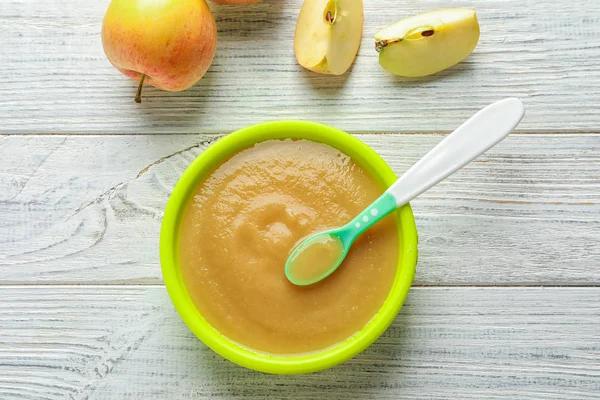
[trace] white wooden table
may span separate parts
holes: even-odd
[[[103,55],[98,31],[109,0],[0,0],[0,399],[284,398],[289,399],[507,398],[558,399],[600,398],[600,3],[596,0],[366,0],[364,42],[352,72],[339,78],[304,72],[294,61],[292,38],[300,0],[267,0],[251,7],[212,6],[219,30],[218,52],[210,71],[198,85],[183,93],[166,93],[146,87],[142,105],[132,102],[136,85],[112,68]],[[528,111],[517,133],[460,172],[413,202],[420,238],[417,280],[396,322],[373,346],[346,364],[321,373],[304,376],[269,376],[242,369],[214,354],[192,335],[174,311],[163,286],[158,256],[158,235],[163,209],[176,180],[194,157],[222,134],[261,120],[299,118],[328,123],[354,133],[378,151],[399,174],[477,109],[506,96],[521,97]],[[478,10],[482,35],[477,49],[465,62],[439,75],[419,80],[392,77],[379,67],[371,38],[376,29],[396,19],[429,9],[470,5]]]

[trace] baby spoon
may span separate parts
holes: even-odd
[[[492,104],[479,111],[444,139],[413,166],[376,200],[346,225],[312,235],[301,242],[293,249],[285,265],[285,273],[289,281],[296,285],[305,286],[321,281],[335,271],[344,259],[356,238],[384,217],[413,199],[452,174],[501,141],[518,125],[524,114],[523,102],[515,98],[508,98]]]

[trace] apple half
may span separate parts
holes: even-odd
[[[407,18],[387,26],[375,34],[376,49],[379,53],[379,62],[384,69],[396,75],[410,77],[420,77],[436,73],[457,64],[469,55],[477,45],[479,39],[480,31],[476,13],[474,9],[453,8],[455,9],[444,9],[425,13]]]
[[[363,5],[362,0],[305,0],[300,11],[297,22],[294,41],[294,49],[298,63],[305,68],[318,73],[340,75],[346,72],[352,64],[359,49],[362,36],[363,24]]]

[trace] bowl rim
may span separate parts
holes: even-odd
[[[191,331],[212,350],[236,364],[258,371],[277,374],[297,374],[314,372],[332,367],[353,357],[373,343],[392,323],[399,311],[414,280],[417,258],[417,232],[412,210],[409,203],[396,211],[396,216],[399,235],[399,261],[396,276],[384,304],[363,329],[344,341],[322,350],[296,355],[277,355],[260,352],[243,346],[221,334],[206,321],[194,305],[182,279],[177,255],[179,222],[185,206],[198,183],[224,161],[240,151],[262,141],[282,139],[304,139],[327,144],[338,149],[351,157],[370,173],[382,186],[388,187],[397,180],[397,176],[385,161],[365,143],[347,133],[327,125],[308,121],[287,120],[264,122],[246,127],[222,137],[208,147],[188,166],[173,189],[164,212],[160,235],[160,260],[164,282],[174,307]]]

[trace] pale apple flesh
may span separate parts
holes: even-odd
[[[207,71],[215,54],[217,33],[215,21],[205,0],[158,0],[154,1],[134,0],[113,0],[106,13],[102,28],[102,42],[106,56],[113,66],[125,75],[139,82],[144,78],[144,83],[169,91],[179,91],[187,89],[197,83]]]
[[[294,41],[295,54],[299,64],[305,68],[315,72],[327,74],[340,75],[346,72],[352,64],[359,49],[362,36],[363,22],[363,7],[362,0],[305,0],[298,17]]]
[[[396,75],[410,77],[419,77],[434,74],[457,64],[469,55],[477,45],[480,33],[479,26],[475,10],[458,8],[433,11],[404,19],[382,29],[375,34],[376,49],[379,53],[379,62],[384,69]]]

